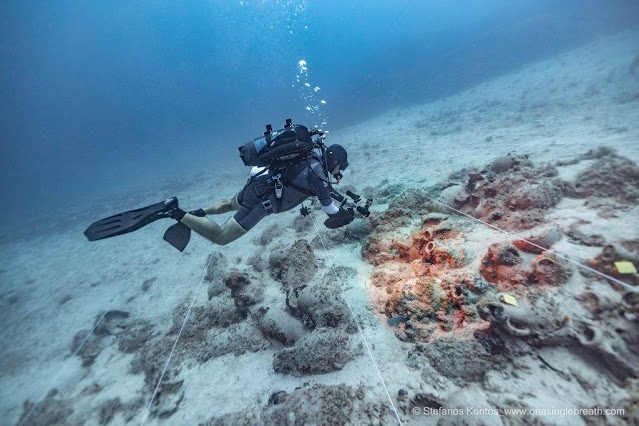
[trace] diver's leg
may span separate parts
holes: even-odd
[[[183,217],[181,221],[194,231],[217,244],[223,245],[235,240],[243,235],[251,229],[263,218],[268,214],[261,202],[255,204],[255,199],[246,200],[240,197],[240,200],[244,200],[247,205],[240,205],[238,210],[233,217],[228,219],[222,226],[208,219],[187,214]]]
[[[232,211],[238,210],[239,206],[240,205],[236,202],[235,197],[231,199],[223,199],[218,201],[203,209],[206,214],[208,215],[221,214],[226,213]]]
[[[194,231],[216,244],[225,245],[239,238],[245,234],[248,231],[240,225],[233,217],[230,218],[221,226],[209,219],[195,216],[190,214],[186,214],[181,221]]]
[[[235,196],[231,199],[223,199],[218,201],[203,209],[204,213],[207,215],[221,214],[226,213],[232,211],[236,211],[240,209],[240,204],[238,201],[238,197],[241,197],[242,191]]]

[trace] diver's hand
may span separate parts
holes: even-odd
[[[205,211],[202,209],[198,209],[196,210],[187,212],[190,214],[199,217],[205,217],[206,215]]]
[[[354,220],[354,213],[352,209],[346,209],[340,208],[338,212],[329,216],[329,217],[324,223],[327,228],[334,229],[344,226],[348,224]]]

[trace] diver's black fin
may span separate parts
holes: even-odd
[[[117,214],[95,222],[88,227],[84,232],[89,241],[93,241],[133,232],[159,219],[168,217],[166,213],[171,210],[178,207],[178,201],[176,197],[172,197],[162,202],[138,209]]]
[[[180,251],[183,252],[189,242],[191,234],[191,230],[188,226],[181,222],[178,222],[167,229],[163,237],[164,240]]]

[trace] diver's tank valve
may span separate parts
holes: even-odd
[[[271,124],[267,124],[266,127],[266,132],[264,132],[264,137],[267,143],[267,145],[270,145],[271,143],[272,137],[271,139],[272,131],[272,126]]]

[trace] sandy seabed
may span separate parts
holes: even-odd
[[[244,238],[219,248],[196,236],[182,255],[160,239],[167,224],[157,222],[136,233],[91,244],[81,235],[87,220],[177,195],[186,208],[197,208],[233,194],[243,185],[247,171],[240,165],[232,172],[208,172],[98,204],[79,214],[74,228],[2,244],[1,283],[0,423],[5,424],[355,424],[631,424],[639,422],[639,317],[638,274],[619,274],[614,261],[639,262],[639,51],[639,32],[609,36],[436,102],[392,111],[367,122],[331,134],[328,142],[346,145],[350,155],[343,187],[375,200],[370,217],[333,232],[323,227],[324,213],[316,207],[308,218],[295,211],[266,218]],[[171,358],[153,403],[149,404],[170,353]],[[504,295],[515,297],[517,306],[504,303]]]

